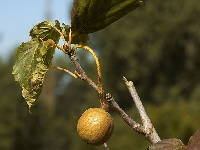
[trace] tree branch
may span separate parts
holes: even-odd
[[[145,110],[140,99],[132,82],[133,81],[129,81],[124,77],[123,79],[129,91],[138,110],[142,121],[142,125],[138,123],[128,116],[123,110],[115,101],[111,94],[104,94],[107,101],[108,102],[114,107],[117,112],[128,125],[134,130],[140,134],[144,135],[150,142],[152,144],[156,143],[161,140],[147,115]],[[87,75],[79,63],[74,51],[72,51],[69,53],[68,54],[71,60],[74,64],[76,68],[75,75],[79,78],[86,82],[88,84],[98,92],[99,92],[99,88]],[[106,110],[108,110],[108,108],[103,108]]]
[[[136,122],[126,114],[122,108],[120,108],[120,107],[114,99],[110,93],[109,93],[107,94],[106,95],[106,100],[114,107],[117,112],[128,125],[137,132],[141,134],[145,133],[144,132],[144,131],[141,125]]]
[[[141,101],[137,93],[132,81],[128,81],[124,76],[123,79],[132,97],[137,109],[138,109],[139,114],[142,122],[142,126],[144,133],[144,134],[152,144],[157,142],[160,141],[160,138],[157,133],[147,114]]]
[[[76,68],[75,75],[82,80],[84,80],[86,82],[93,88],[98,92],[98,86],[87,76],[85,72],[82,68],[79,62],[78,63],[78,58],[76,56],[74,51],[72,51],[68,54],[71,60],[74,64]]]

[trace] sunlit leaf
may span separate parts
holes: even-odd
[[[13,68],[13,73],[15,80],[19,82],[19,83],[22,88],[22,95],[25,99],[30,109],[32,105],[33,105],[40,94],[42,89],[43,84],[45,75],[51,65],[54,52],[55,52],[55,47],[54,45],[58,43],[60,37],[60,33],[57,31],[61,29],[60,27],[60,23],[57,21],[55,22],[55,26],[52,22],[48,21],[44,21],[34,26],[30,31],[30,35],[32,38],[29,42],[23,43],[18,47],[16,55],[16,60],[15,64]]]
[[[178,139],[173,138],[171,139],[164,139],[152,145],[147,149],[149,150],[183,150],[185,146],[182,141]]]
[[[51,39],[56,43],[58,42],[59,38],[58,38],[60,35],[56,29],[56,27],[59,31],[60,29],[60,25],[59,21],[56,20],[55,22],[55,26],[51,21],[44,21],[34,26],[30,31],[30,36],[33,38],[35,38],[45,41],[49,39]]]
[[[132,11],[137,7],[141,5],[146,1],[144,0],[99,0],[101,1],[93,0],[74,0],[74,2],[71,17],[71,21],[72,31],[76,33],[85,34],[86,34],[98,31],[105,28],[106,27],[112,23],[118,20],[127,14]]]
[[[16,62],[13,68],[13,72],[15,80],[19,82],[19,83],[22,88],[22,95],[25,99],[30,109],[39,95],[40,95],[45,75],[50,66],[51,66],[53,54],[54,54],[55,48],[50,45],[49,46],[49,42],[52,42],[52,40],[48,40],[45,42],[41,42],[37,39],[33,39],[28,42],[24,43],[23,43],[18,47],[16,57]]]

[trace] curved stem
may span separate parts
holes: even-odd
[[[86,50],[91,53],[91,54],[95,60],[97,69],[98,79],[98,94],[99,92],[101,106],[104,106],[105,104],[103,99],[103,95],[102,82],[101,70],[99,61],[97,56],[93,50],[87,46],[81,45],[75,45],[72,49],[72,50],[76,50],[78,48],[82,48]]]

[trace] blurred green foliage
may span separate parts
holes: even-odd
[[[89,45],[97,51],[102,67],[104,91],[112,93],[115,99],[132,118],[139,121],[138,113],[122,80],[123,75],[134,82],[137,90],[152,121],[159,135],[163,138],[180,138],[186,145],[189,138],[200,126],[200,77],[200,32],[199,28],[200,22],[198,18],[200,12],[198,0],[166,1],[150,0],[146,4],[107,28],[91,36]],[[42,94],[33,109],[31,114],[29,113],[25,102],[21,95],[21,90],[19,86],[15,81],[11,73],[14,62],[14,54],[11,54],[7,62],[0,62],[0,150],[64,150],[68,149],[79,150],[104,150],[102,146],[96,147],[85,144],[78,136],[76,132],[76,124],[79,117],[88,107],[99,107],[98,95],[94,90],[82,81],[74,78],[65,73],[52,68],[46,76],[44,88]],[[131,149],[146,149],[150,144],[143,136],[136,133],[130,128],[126,124],[111,106],[111,113],[114,118],[115,124],[115,128],[112,138],[108,141],[108,145],[112,150]],[[94,62],[89,56],[87,52],[81,50],[76,52],[80,62],[88,75],[97,82],[95,66]],[[55,58],[53,66],[60,66],[71,70],[75,69],[67,56],[60,56]]]
[[[196,0],[188,1],[185,0],[181,1],[169,1],[161,2],[157,0],[147,1],[145,6],[139,8],[135,12],[130,14],[101,32],[97,33],[101,42],[99,46],[103,53],[102,59],[105,79],[108,83],[109,90],[111,90],[124,99],[122,103],[126,105],[128,93],[121,80],[123,75],[134,82],[139,93],[144,101],[159,103],[169,100],[173,100],[177,96],[189,100],[190,95],[191,95],[200,82],[199,74],[200,62],[199,56],[200,52],[199,50],[200,46],[200,32],[199,28],[200,22],[197,17],[200,12],[200,8],[196,5],[200,3]]]

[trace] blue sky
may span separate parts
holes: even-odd
[[[22,42],[25,42],[29,40],[29,30],[36,24],[40,22],[45,20],[45,6],[47,3],[47,1],[49,1],[52,15],[51,18],[54,22],[54,20],[58,20],[62,23],[70,24],[70,13],[71,7],[73,0],[1,0],[0,5],[0,58],[5,58],[8,54],[12,50]]]

